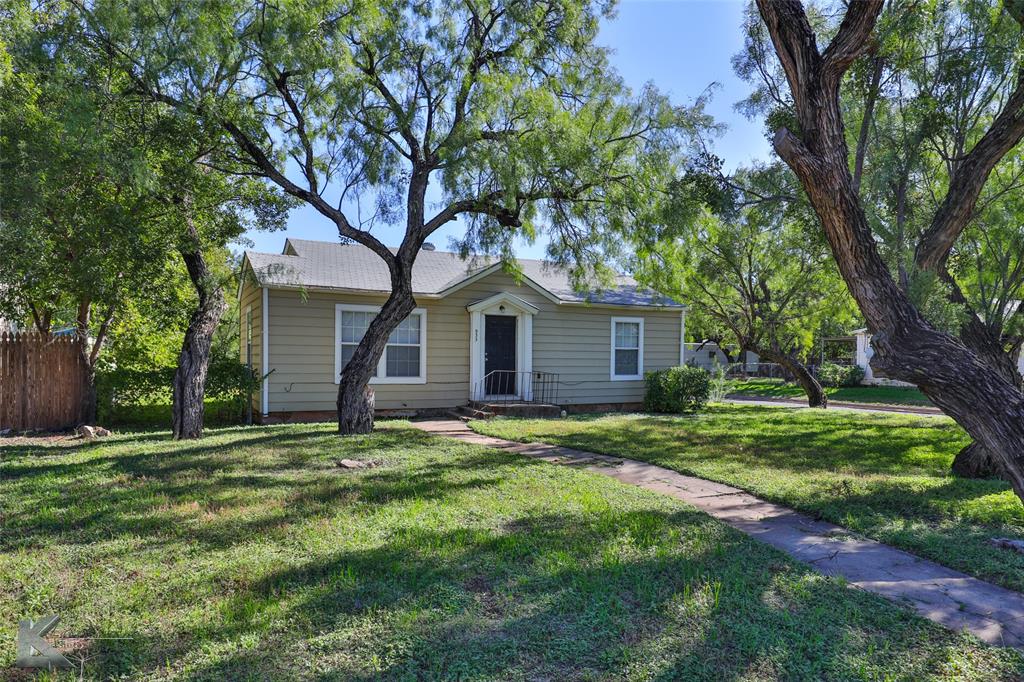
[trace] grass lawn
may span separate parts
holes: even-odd
[[[198,443],[173,443],[162,433],[125,434],[99,443],[14,441],[0,442],[0,640],[0,677],[11,678],[17,619],[57,612],[62,618],[54,637],[101,638],[81,642],[86,679],[295,680],[441,679],[564,680],[625,679],[836,680],[1019,679],[1024,673],[1021,653],[984,646],[968,636],[951,633],[881,599],[825,578],[677,501],[593,474],[425,435],[396,422],[369,436],[338,439],[325,424],[220,430]],[[619,422],[654,437],[657,421],[629,418]],[[375,468],[352,470],[335,465],[340,457],[374,461]],[[611,420],[548,423],[610,428]]]
[[[877,386],[857,386],[853,387],[825,388],[825,390],[830,399],[837,401],[894,405],[932,406],[931,401],[916,388],[908,388]],[[772,398],[804,398],[805,394],[799,385],[784,382],[777,379],[751,379],[732,381],[729,395],[749,397]]]
[[[475,430],[513,440],[542,441],[652,462],[682,472],[730,484],[976,576],[1024,592],[1024,555],[989,545],[991,537],[1024,538],[1024,507],[1001,480],[970,480],[953,477],[948,469],[956,452],[969,441],[965,433],[949,418],[716,404],[697,416],[587,415],[560,420],[497,420],[471,423]]]

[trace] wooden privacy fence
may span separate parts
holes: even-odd
[[[24,431],[37,429],[52,430],[64,429],[81,423],[83,390],[86,368],[80,353],[80,341],[70,337],[47,337],[35,332],[22,333],[0,333],[0,430]]]

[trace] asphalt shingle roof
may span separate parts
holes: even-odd
[[[299,287],[380,292],[390,292],[390,276],[386,265],[376,254],[362,245],[295,239],[288,239],[284,255],[245,251],[259,284],[266,286]],[[524,276],[564,302],[683,307],[678,303],[642,286],[626,275],[617,276],[613,286],[588,292],[575,291],[565,270],[549,262],[519,258],[518,262]],[[436,295],[496,263],[490,257],[479,257],[462,260],[458,254],[441,251],[423,251],[417,256],[413,271],[413,294]]]

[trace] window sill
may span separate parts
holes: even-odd
[[[376,377],[370,379],[369,384],[372,385],[421,385],[427,383],[426,377]],[[335,385],[340,384],[340,378],[335,380]]]
[[[627,375],[623,376],[617,375],[611,375],[610,380],[613,381],[639,381],[643,380],[643,375]]]

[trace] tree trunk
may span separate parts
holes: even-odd
[[[780,365],[792,374],[801,386],[807,396],[809,407],[819,407],[823,409],[827,408],[827,396],[822,386],[804,364],[791,355],[781,351],[768,350],[759,354]]]
[[[1003,477],[997,458],[978,443],[974,441],[958,452],[951,467],[953,472],[956,476],[966,478],[992,478]]]
[[[114,315],[114,305],[109,306],[90,344],[90,330],[92,306],[92,301],[86,298],[79,301],[76,319],[75,335],[79,343],[79,354],[85,370],[82,381],[81,423],[92,425],[96,423],[97,415],[97,394],[95,378],[98,358]]]
[[[376,369],[390,334],[414,309],[416,304],[411,289],[411,281],[396,282],[400,277],[394,275],[392,293],[377,316],[372,320],[363,338],[357,346],[348,364],[342,369],[337,397],[338,431],[343,435],[368,433],[373,429],[375,397],[373,390],[368,384]]]
[[[968,310],[968,319],[961,329],[960,335],[965,344],[978,355],[981,360],[997,371],[1020,388],[1022,377],[1018,371],[1014,355],[1004,350],[1003,344],[976,315],[973,311]],[[973,442],[958,452],[951,466],[953,474],[965,478],[992,478],[1002,476],[1002,470],[999,465],[999,458],[977,442]],[[966,303],[961,294],[960,299]]]
[[[82,381],[81,424],[94,425],[97,419],[97,393],[95,379],[95,369],[87,364]]]
[[[208,267],[199,245],[198,234],[193,224],[189,224],[189,232],[192,248],[182,250],[181,254],[198,297],[198,304],[190,319],[185,335],[174,378],[172,396],[172,431],[174,439],[201,439],[203,430],[205,386],[207,378],[212,340],[214,333],[227,306],[222,288]]]

